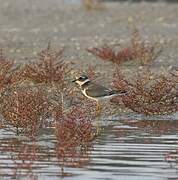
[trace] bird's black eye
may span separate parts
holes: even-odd
[[[77,80],[83,80],[83,77],[81,77]]]

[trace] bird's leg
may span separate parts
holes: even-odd
[[[95,102],[97,102],[96,111],[96,116],[99,116],[101,112],[101,108],[98,100]]]

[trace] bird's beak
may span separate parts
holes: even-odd
[[[76,82],[78,80],[77,76],[73,81],[72,79],[72,82]]]

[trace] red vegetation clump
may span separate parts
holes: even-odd
[[[116,89],[129,91],[128,92],[127,96],[123,96],[122,100],[125,106],[130,109],[138,113],[149,115],[160,114],[169,114],[178,111],[178,99],[176,89],[177,84],[170,76],[153,74],[150,72],[146,71],[138,74],[134,81],[131,82],[124,77],[119,71],[117,71],[114,78],[113,83],[113,84]],[[115,98],[114,101],[116,103],[120,103],[120,99]]]
[[[57,156],[63,169],[63,165],[76,166],[81,166],[87,162],[83,160],[87,157],[86,150],[90,144],[91,141],[95,138],[95,134],[91,120],[91,117],[85,113],[84,109],[80,106],[76,106],[66,112],[62,109],[61,105],[59,105],[54,108],[54,116],[56,123],[55,130],[56,128],[56,133],[57,141],[56,148]]]
[[[21,80],[22,78],[21,73],[22,73],[19,69],[19,67],[16,67],[14,61],[14,60],[9,59],[3,55],[3,52],[1,48],[0,50],[0,88],[1,90],[5,88],[15,84]]]
[[[89,115],[86,114],[82,107],[76,106],[77,107],[72,107],[72,109],[67,112],[60,113],[61,111],[60,109],[56,107],[54,108],[56,124],[56,135],[60,145],[59,147],[63,147],[66,146],[70,147],[77,146],[83,144],[83,145],[86,143],[91,141],[94,137],[94,131],[92,123],[92,121]]]
[[[147,42],[144,40],[137,29],[135,29],[132,34],[130,49],[132,50],[133,54],[133,60],[139,61],[142,65],[151,63],[152,62],[156,60],[157,58],[161,53],[163,49],[162,45],[158,42],[152,42],[154,43]]]
[[[104,46],[99,48],[95,47],[88,49],[86,50],[89,52],[103,60],[108,61],[114,62],[114,64],[117,58],[116,55],[117,57],[117,53],[112,49],[114,48],[112,48],[107,45]]]
[[[41,90],[33,88],[25,87],[14,87],[16,88],[7,89],[4,91],[1,97],[1,101],[0,112],[5,120],[6,123],[13,126],[14,127],[16,127],[18,131],[16,132],[20,132],[20,128],[23,132],[30,132],[32,136],[36,133],[43,120],[43,116],[47,110],[48,109],[48,105],[46,101],[46,98],[44,94]]]
[[[39,57],[38,61],[30,63],[24,68],[25,76],[26,78],[31,80],[36,83],[42,83],[50,85],[57,83],[62,87],[63,87],[65,83],[64,79],[66,74],[70,71],[68,67],[67,62],[66,64],[62,58],[62,57],[64,49],[58,50],[60,51],[55,51],[51,50],[51,48],[50,43],[47,48],[41,51],[38,56]]]
[[[0,80],[3,82],[0,99],[0,113],[2,116],[2,126],[8,128],[12,131],[14,131],[18,134],[22,133],[35,140],[40,129],[47,123],[47,118],[55,129],[56,137],[57,141],[55,150],[52,150],[52,156],[58,158],[61,165],[82,166],[88,163],[89,161],[88,153],[91,146],[91,141],[95,139],[96,135],[96,130],[92,123],[93,116],[90,113],[94,104],[88,104],[80,99],[76,99],[75,92],[71,92],[71,88],[66,82],[66,75],[70,70],[67,63],[62,60],[63,49],[58,52],[51,50],[50,44],[48,47],[40,52],[38,61],[28,64],[21,70],[15,72],[23,78],[21,83],[16,84],[16,86],[8,86],[16,82],[13,78],[15,77],[13,69],[14,63],[1,55],[0,68]],[[25,144],[23,145],[18,145],[21,147],[12,150],[14,153],[19,152],[18,157],[13,158],[16,166],[14,176],[18,176],[18,170],[25,169],[29,170],[30,175],[34,161],[39,159],[38,155],[38,149],[35,145],[31,147]],[[91,78],[95,76],[95,71],[91,65],[88,70],[88,74]],[[75,99],[73,105],[69,102]],[[26,79],[34,82],[33,84]]]
[[[130,44],[129,46],[124,48],[119,51],[116,51],[114,48],[107,45],[100,47],[94,47],[90,49],[88,49],[86,50],[96,56],[105,61],[110,61],[119,65],[119,64],[123,63],[127,61],[132,61],[130,60],[139,61],[142,65],[147,64],[155,60],[162,51],[162,48],[159,42],[158,44],[157,42],[152,44],[151,43],[147,43],[142,39],[138,30],[135,30],[133,33]]]
[[[116,52],[113,48],[108,46],[108,45],[103,46],[98,48],[96,47],[89,49],[86,50],[96,56],[105,61],[110,61],[117,64],[120,64],[126,61],[133,59],[133,55],[131,50],[128,48],[126,48],[118,52]]]

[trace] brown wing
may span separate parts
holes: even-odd
[[[116,94],[116,91],[111,90],[103,86],[92,83],[92,84],[89,85],[86,89],[86,91],[85,91],[88,96],[94,97],[109,96],[113,94]]]

